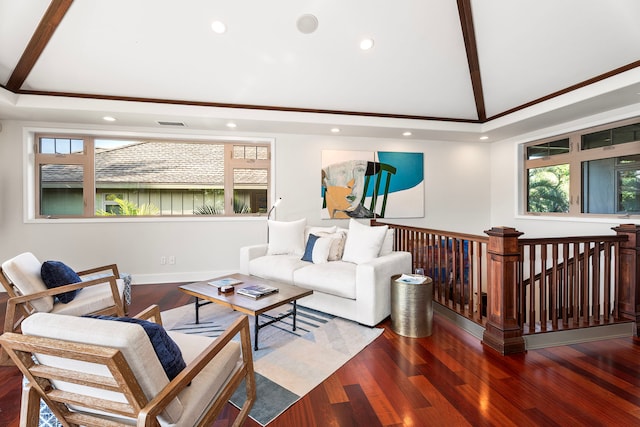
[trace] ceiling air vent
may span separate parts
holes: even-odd
[[[165,121],[157,121],[158,124],[164,126],[175,126],[184,127],[185,125],[185,124],[181,122]]]

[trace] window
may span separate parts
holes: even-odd
[[[131,138],[124,139],[90,136],[35,134],[35,156],[36,212],[38,217],[170,216],[209,215],[233,216],[266,213],[270,180],[270,144],[250,142],[190,141]]]
[[[526,197],[524,204],[526,213],[579,216],[592,214],[601,215],[640,215],[640,121],[635,120],[611,124],[525,145],[524,154]]]

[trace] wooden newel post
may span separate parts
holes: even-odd
[[[503,354],[521,353],[525,351],[525,343],[521,327],[518,320],[517,268],[520,255],[518,240],[522,233],[511,227],[495,227],[484,232],[489,236],[488,250],[488,266],[487,271],[488,285],[487,318],[486,329],[483,335],[483,343],[489,347]]]
[[[627,240],[620,243],[619,260],[619,274],[617,304],[618,316],[625,319],[629,319],[636,322],[636,335],[640,337],[640,225],[630,224],[622,224],[612,229],[618,234],[627,236]]]

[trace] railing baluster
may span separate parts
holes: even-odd
[[[601,242],[598,241],[594,243],[592,251],[590,251],[591,255],[591,265],[592,273],[591,277],[592,309],[592,316],[595,321],[599,322],[601,318],[600,290],[601,286],[600,268],[601,250]]]
[[[542,332],[547,330],[547,326],[548,306],[549,302],[547,299],[547,254],[547,245],[543,243],[540,247],[541,251],[540,255],[541,259],[541,272],[539,284],[540,284],[540,324]]]
[[[538,313],[536,309],[536,292],[539,288],[540,284],[540,281],[536,279],[535,269],[536,255],[537,250],[536,245],[528,245],[529,249],[529,303],[530,307],[529,330],[531,333],[535,332],[536,321],[538,317]]]
[[[558,305],[559,301],[558,294],[559,287],[558,280],[558,244],[553,243],[552,246],[552,260],[551,281],[550,285],[551,311],[551,319],[552,329],[556,330],[558,327]]]
[[[563,301],[563,307],[562,311],[563,321],[564,328],[568,326],[569,316],[571,316],[570,310],[569,281],[569,267],[568,263],[569,255],[569,243],[565,243],[561,246],[563,246],[563,296],[562,294]]]
[[[612,313],[611,304],[611,253],[613,249],[613,245],[609,242],[605,242],[604,257],[604,276],[603,274],[604,281],[603,285],[604,291],[603,312],[604,316],[604,321],[608,322]]]

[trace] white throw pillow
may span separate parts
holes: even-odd
[[[304,234],[306,219],[301,219],[296,221],[287,222],[268,220],[268,235],[269,239],[267,255],[289,254],[296,255],[302,255],[305,249]]]
[[[389,228],[386,233],[383,242],[379,255],[380,256],[388,255],[389,254],[393,252],[394,239],[395,235],[395,229]]]
[[[321,233],[330,234],[335,232],[337,227],[335,226],[326,227],[316,226],[306,226],[305,229],[305,235],[304,240],[306,245],[309,236],[310,234],[319,235],[323,234]]]
[[[346,240],[342,260],[358,264],[367,262],[377,258],[380,252],[388,227],[387,225],[373,227],[361,224],[352,218],[349,223],[349,231]]]
[[[312,256],[312,260],[314,264],[319,264],[328,262],[328,258],[332,242],[332,239],[328,237],[319,237],[316,241],[313,249]]]
[[[346,238],[346,231],[340,231],[333,233],[327,233],[321,232],[316,234],[321,237],[326,237],[331,239],[331,244],[328,255],[327,260],[330,261],[336,261],[341,260],[343,255]]]

